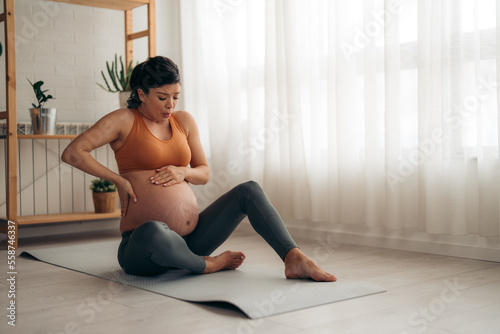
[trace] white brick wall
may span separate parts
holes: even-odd
[[[105,62],[113,59],[115,53],[124,56],[124,15],[122,11],[111,10],[59,3],[43,0],[15,0],[17,50],[16,51],[18,120],[22,122],[30,121],[28,109],[34,100],[32,89],[26,79],[45,81],[44,88],[57,98],[47,103],[47,107],[57,107],[59,122],[94,122],[118,106],[117,95],[105,92],[95,82],[102,82],[100,71],[105,69]],[[182,72],[179,21],[179,0],[157,0],[157,53],[171,58],[180,65]],[[146,7],[142,6],[134,10],[134,31],[139,31],[147,28]],[[134,64],[147,59],[147,38],[134,42]],[[0,59],[0,110],[5,110],[5,69],[3,65],[5,54]],[[3,24],[0,28],[0,41],[5,45],[3,38]],[[182,97],[178,108],[182,109],[184,96]]]
[[[33,81],[44,80],[44,86],[56,99],[47,102],[46,106],[58,108],[57,122],[94,122],[98,119],[118,106],[117,95],[103,91],[95,82],[102,82],[100,71],[105,69],[105,61],[113,59],[114,54],[124,55],[124,15],[122,11],[111,10],[59,3],[42,0],[22,0],[15,3],[16,18],[17,58],[17,88],[18,118],[20,122],[29,121],[29,109],[34,98],[33,92],[26,78]],[[142,20],[139,16],[136,20]]]

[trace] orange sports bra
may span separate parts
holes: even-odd
[[[134,123],[131,131],[126,139],[124,144],[115,152],[115,157],[120,174],[128,172],[144,170],[153,170],[167,165],[186,166],[190,163],[191,156],[191,152],[184,129],[176,117],[172,113],[169,119],[172,131],[172,136],[167,142],[159,139],[151,133],[144,120],[134,108]]]

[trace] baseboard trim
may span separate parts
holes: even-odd
[[[336,247],[341,244],[357,245],[381,248],[416,252],[496,262],[500,262],[500,238],[486,238],[475,235],[458,236],[450,235],[433,235],[413,230],[407,230],[403,231],[378,228],[370,228],[357,226],[353,227],[338,225],[332,226],[331,228],[311,227],[304,223],[299,224],[287,221],[287,227],[291,235],[296,239],[300,239],[315,240],[321,246],[329,245]],[[250,224],[242,224],[241,231],[248,231],[253,230]]]

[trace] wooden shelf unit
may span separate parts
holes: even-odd
[[[36,224],[53,223],[66,222],[81,221],[94,220],[105,219],[120,218],[120,209],[110,213],[79,212],[66,213],[54,214],[34,215],[30,215],[22,216],[18,217],[18,225],[29,225]]]
[[[3,0],[4,13],[0,13],[0,23],[4,23],[5,43],[4,47],[5,57],[7,91],[6,96],[6,111],[0,110],[0,120],[5,119],[7,123],[7,133],[5,137],[7,144],[6,159],[7,165],[6,169],[7,215],[6,219],[0,219],[0,223],[15,222],[15,237],[14,244],[17,249],[18,243],[19,225],[25,225],[64,222],[120,218],[120,213],[119,209],[112,213],[98,214],[91,212],[83,212],[37,215],[17,216],[18,205],[17,200],[17,187],[18,177],[17,173],[18,151],[18,139],[73,139],[77,135],[17,135],[17,126],[16,83],[15,28],[14,0]],[[133,59],[133,40],[144,37],[148,37],[148,53],[149,57],[156,56],[156,13],[155,0],[49,0],[55,2],[119,10],[124,11],[125,31],[125,60],[128,65]],[[147,5],[148,26],[147,30],[133,33],[133,20],[132,9]],[[7,234],[8,230],[7,226],[2,224],[0,228],[0,233]]]
[[[31,134],[28,134],[24,135],[17,135],[18,139],[73,139],[77,137],[77,135],[41,135]]]
[[[121,10],[126,11],[124,10],[129,10],[145,5],[149,4],[151,2],[148,0],[52,0],[50,1],[72,4],[109,9]]]
[[[81,221],[98,220],[102,220],[120,218],[121,214],[118,209],[113,212],[109,213],[81,212],[64,213],[54,214],[35,215],[17,216],[17,226],[28,225],[45,224],[50,223],[73,222]],[[0,233],[6,234],[8,230],[6,226],[0,226]]]

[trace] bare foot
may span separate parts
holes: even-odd
[[[338,280],[335,276],[326,272],[317,265],[313,260],[308,257],[298,248],[294,248],[289,251],[285,257],[284,261],[285,267],[285,275],[288,279],[295,278],[310,278],[316,281],[321,281],[332,282]]]
[[[202,256],[204,257],[206,263],[206,267],[203,273],[211,273],[223,270],[234,270],[238,268],[243,262],[246,256],[241,252],[226,251],[215,257]]]

